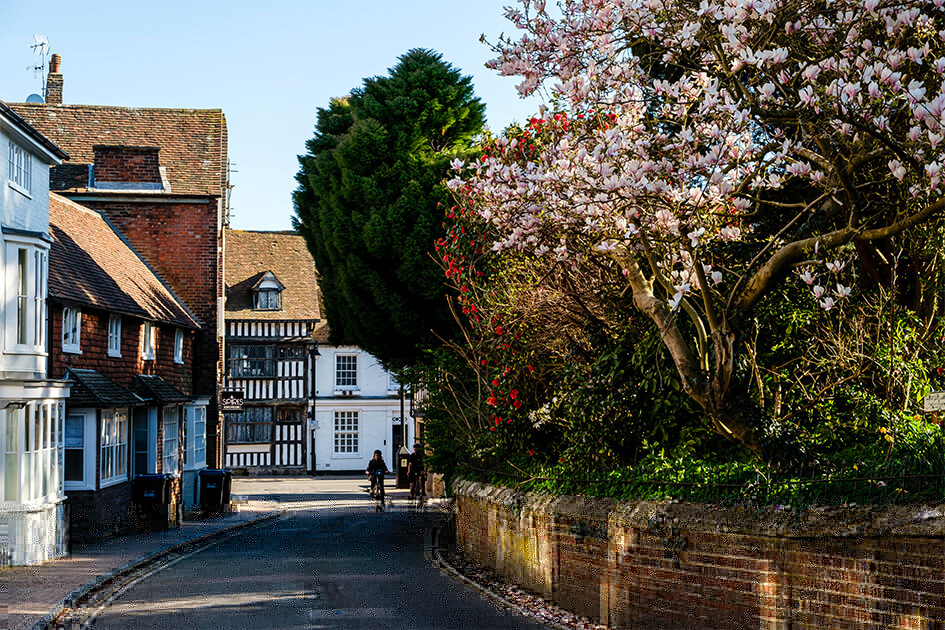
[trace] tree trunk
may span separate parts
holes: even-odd
[[[792,468],[804,457],[804,450],[791,437],[775,435],[772,430],[772,418],[733,380],[736,363],[736,335],[724,315],[712,331],[707,341],[713,358],[709,373],[705,372],[699,359],[680,328],[677,319],[681,314],[670,310],[666,302],[654,295],[652,282],[645,277],[636,258],[625,250],[612,254],[626,271],[636,307],[654,322],[679,374],[684,391],[706,411],[706,426],[728,439],[743,446],[774,468],[780,470]]]

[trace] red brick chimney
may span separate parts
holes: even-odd
[[[157,184],[159,188],[162,182],[159,161],[159,147],[120,146],[102,145],[93,145],[94,157],[94,181],[97,188],[102,184]]]
[[[49,65],[49,72],[46,85],[46,104],[62,104],[63,77],[60,71],[61,65],[61,58],[59,54],[52,54]]]

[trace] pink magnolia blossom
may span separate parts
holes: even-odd
[[[831,256],[827,268],[839,276],[845,268],[841,246],[895,213],[876,212],[875,199],[906,200],[898,213],[918,215],[936,204],[942,194],[941,164],[945,163],[945,32],[939,3],[922,0],[832,0],[810,5],[794,0],[642,0],[638,2],[562,0],[556,10],[536,0],[522,0],[505,14],[517,28],[516,36],[502,37],[492,46],[497,57],[488,64],[502,75],[518,77],[521,94],[550,93],[556,107],[527,128],[528,135],[498,136],[481,159],[461,169],[448,186],[496,230],[495,251],[514,249],[565,261],[600,255],[613,259],[628,279],[628,264],[662,273],[730,269],[729,248],[740,248],[756,267],[733,270],[732,279],[757,270],[794,240],[804,245],[791,251],[792,264]],[[824,203],[841,219],[819,232],[801,233]],[[691,291],[708,293],[692,304],[710,304],[715,271],[705,271],[702,283],[693,281]],[[677,309],[683,299],[673,287],[656,287],[662,301]],[[769,217],[789,214],[782,231],[764,232]],[[733,292],[753,290],[747,279],[731,283]],[[672,71],[652,76],[648,69],[662,64]],[[795,277],[812,286],[815,278],[807,271]],[[755,304],[735,297],[718,305]],[[815,297],[832,307],[822,286]],[[847,237],[835,236],[842,225],[852,226]],[[850,294],[838,283],[837,298]]]

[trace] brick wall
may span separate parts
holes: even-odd
[[[540,497],[463,481],[454,484],[457,540],[465,555],[509,580],[572,611],[616,628],[691,630],[789,629],[945,630],[945,506],[819,508],[807,510],[753,509],[674,503],[622,503],[578,497]]]
[[[222,294],[222,279],[218,256],[222,247],[218,242],[217,221],[217,198],[211,197],[188,203],[127,203],[103,201],[83,201],[84,205],[102,211],[148,263],[198,318],[202,326],[194,340],[193,393],[216,397],[217,375],[222,364],[222,350],[217,340],[217,300]]]
[[[202,327],[193,339],[192,394],[211,397],[207,412],[207,465],[220,468],[222,460],[221,419],[217,402],[217,393],[222,380],[223,346],[218,337],[218,305],[224,294],[222,226],[219,222],[221,198],[214,196],[182,196],[176,199],[163,198],[154,201],[114,199],[83,200],[84,205],[103,212],[143,258],[172,289],[198,319]]]
[[[124,482],[95,491],[68,491],[67,502],[69,506],[70,522],[70,538],[73,543],[87,543],[103,539],[127,530],[131,525],[131,482]]]
[[[137,183],[147,183],[160,184],[162,180],[160,172],[159,148],[152,147],[94,145],[94,182]]]
[[[143,360],[141,354],[141,330],[142,320],[126,316],[122,318],[121,345],[121,357],[107,356],[109,313],[87,309],[82,311],[80,342],[81,354],[62,353],[62,317],[63,305],[51,301],[49,305],[50,331],[50,372],[52,378],[63,378],[67,368],[92,369],[127,388],[131,386],[135,374],[156,375],[179,388],[184,394],[191,394],[193,390],[192,357],[195,334],[189,330],[184,330],[183,363],[174,363],[174,345],[176,326],[158,326],[155,337],[155,360]]]

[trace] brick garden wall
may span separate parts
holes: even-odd
[[[802,511],[771,508],[746,509],[706,505],[647,502],[623,503],[579,497],[542,497],[460,480],[453,486],[457,541],[464,555],[506,579],[569,610],[613,627],[637,630],[778,630],[869,629],[945,630],[945,506],[819,508]]]

